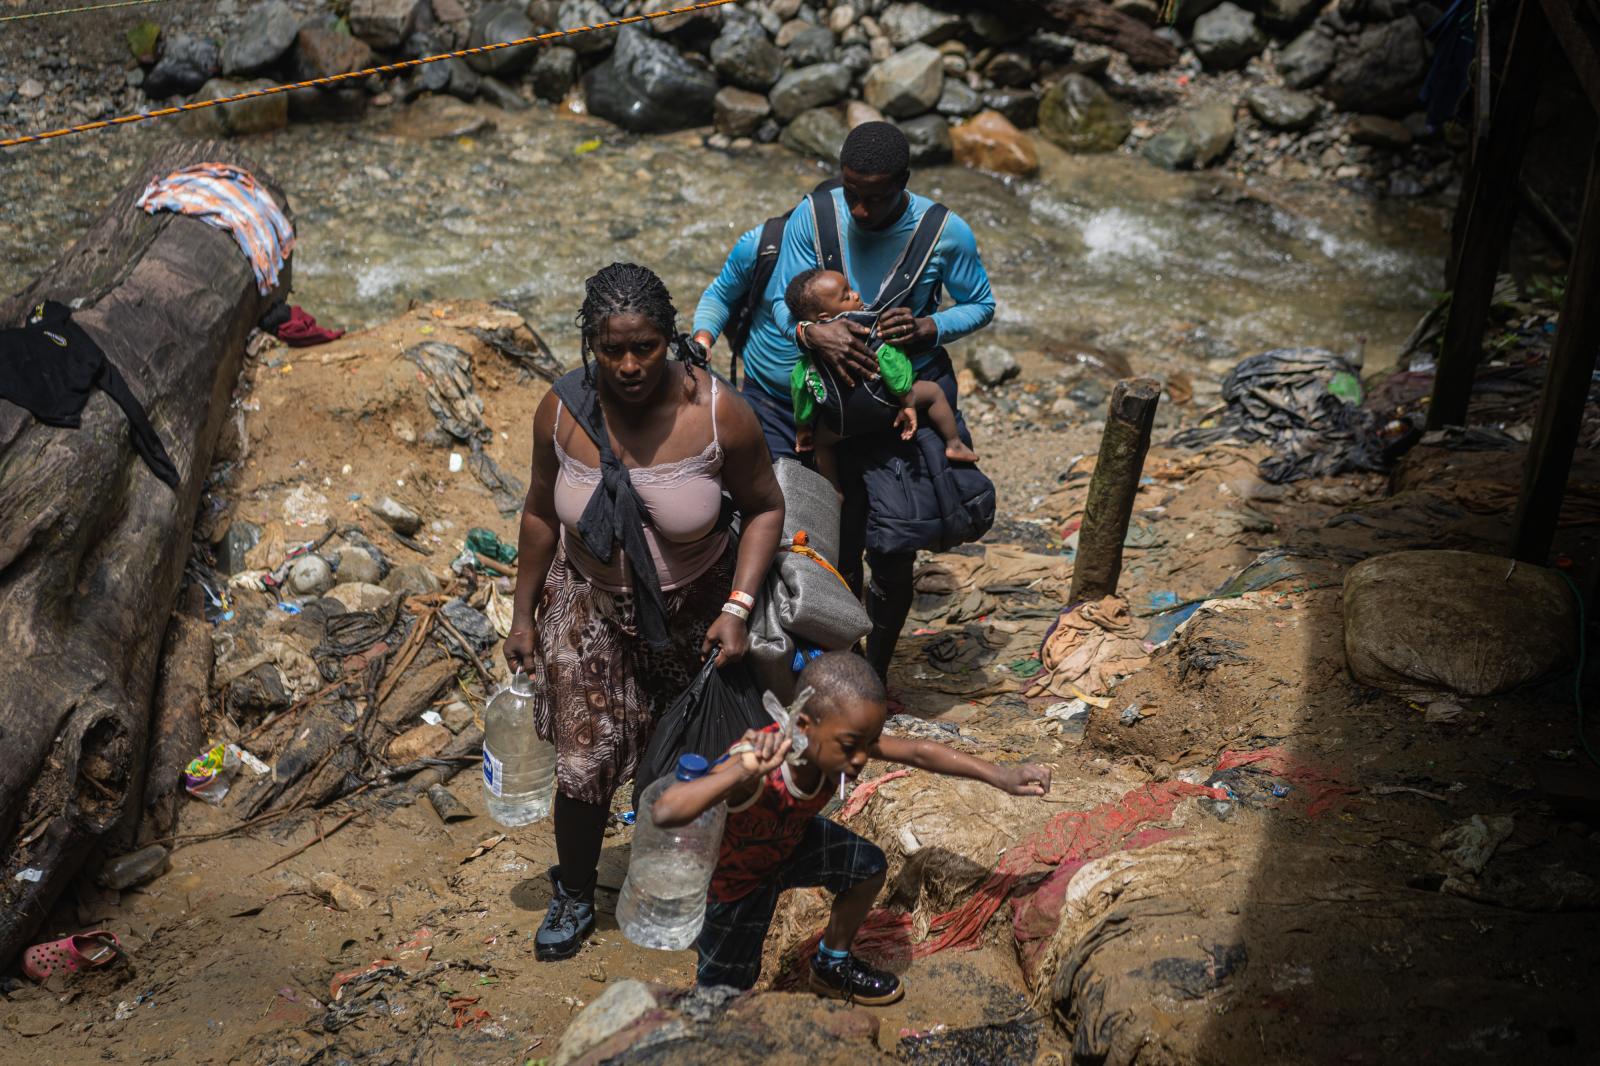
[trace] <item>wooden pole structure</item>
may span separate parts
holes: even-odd
[[[1087,497],[1069,597],[1069,605],[1116,594],[1121,569],[1123,548],[1148,446],[1161,389],[1160,383],[1149,378],[1119,380],[1111,394],[1106,425]]]
[[[1483,340],[1484,325],[1502,259],[1511,234],[1521,162],[1545,65],[1552,57],[1550,29],[1539,0],[1524,0],[1520,7],[1498,100],[1494,106],[1490,129],[1470,167],[1455,216],[1450,283],[1451,299],[1427,422],[1429,430],[1464,423]]]
[[[1514,519],[1511,553],[1516,560],[1543,565],[1550,551],[1600,348],[1600,307],[1596,307],[1595,294],[1600,291],[1600,140],[1592,151],[1575,253],[1569,270],[1566,292],[1527,458],[1521,492]]]

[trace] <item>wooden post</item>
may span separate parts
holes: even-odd
[[[1465,423],[1476,366],[1482,350],[1484,324],[1502,258],[1510,237],[1521,162],[1545,64],[1553,59],[1549,27],[1539,0],[1524,0],[1520,7],[1498,99],[1489,133],[1470,167],[1455,216],[1450,283],[1451,299],[1427,422],[1429,430]]]
[[[1543,565],[1551,548],[1600,345],[1600,309],[1595,306],[1595,293],[1600,290],[1600,141],[1595,142],[1592,152],[1575,253],[1569,271],[1565,296],[1527,459],[1521,492],[1514,519],[1511,553],[1516,560]]]
[[[1153,379],[1140,378],[1118,381],[1111,395],[1106,425],[1086,501],[1068,604],[1115,595],[1119,581],[1123,548],[1151,434],[1162,385]]]

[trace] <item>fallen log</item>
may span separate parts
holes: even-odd
[[[1180,53],[1171,42],[1158,35],[1151,27],[1099,0],[1004,0],[1002,8],[1014,17],[1029,17],[1047,29],[1058,30],[1078,39],[1107,46],[1125,54],[1135,68],[1143,70],[1165,69],[1175,65]]]
[[[151,705],[163,635],[183,573],[197,506],[252,326],[290,284],[286,267],[277,292],[263,297],[232,235],[193,218],[164,212],[149,216],[133,203],[151,180],[194,162],[221,161],[249,169],[285,208],[286,199],[269,177],[227,142],[184,142],[164,147],[144,163],[78,242],[21,293],[0,303],[0,326],[15,327],[38,301],[51,298],[75,308],[75,321],[96,341],[141,401],[179,472],[176,491],[159,482],[134,452],[125,415],[101,392],[90,397],[77,430],[47,427],[16,406],[0,401],[0,643],[7,651],[0,659],[0,816],[0,966],[26,947],[56,899],[98,845],[130,832],[143,807]]]
[[[148,844],[172,835],[185,794],[182,784],[182,770],[200,751],[206,739],[202,713],[209,691],[214,654],[210,627],[203,618],[180,613],[174,614],[168,626],[153,712],[144,793],[145,814],[139,830],[139,844]]]

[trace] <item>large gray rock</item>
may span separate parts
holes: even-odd
[[[809,26],[795,35],[784,50],[794,66],[801,67],[834,61],[836,53],[836,39],[831,30],[822,26]]]
[[[1039,130],[1053,142],[1068,151],[1084,153],[1112,151],[1119,147],[1131,132],[1132,122],[1125,108],[1111,97],[1093,80],[1078,74],[1069,74],[1051,87],[1040,100],[1038,118]]]
[[[1252,89],[1246,94],[1245,101],[1253,115],[1266,126],[1281,130],[1302,130],[1311,125],[1315,119],[1319,106],[1315,97],[1296,91],[1270,86],[1259,86]]]
[[[551,1066],[568,1066],[638,1021],[659,1006],[647,983],[635,980],[613,981],[569,1023],[562,1035]]]
[[[479,95],[485,101],[508,112],[520,112],[530,110],[533,105],[509,85],[490,75],[482,75],[479,86]]]
[[[1146,143],[1143,153],[1147,159],[1167,169],[1174,170],[1191,167],[1200,169],[1208,166],[1226,153],[1232,144],[1235,132],[1234,106],[1222,103],[1210,103],[1187,110],[1165,131]]]
[[[804,111],[838,102],[847,95],[851,82],[850,72],[838,63],[824,63],[794,70],[783,76],[771,92],[769,97],[773,113],[782,121],[791,121]]]
[[[584,86],[590,112],[635,132],[655,132],[705,124],[711,120],[717,84],[713,74],[687,62],[670,43],[653,37],[636,26],[627,26],[620,32],[615,50],[605,61],[585,74]]]
[[[934,109],[943,115],[957,117],[969,117],[983,108],[983,102],[979,94],[960,79],[947,77],[942,91]]]
[[[563,100],[577,82],[581,71],[581,63],[578,53],[572,48],[560,44],[540,48],[534,62],[530,79],[536,95],[541,99],[556,102]]]
[[[1323,5],[1323,0],[1258,0],[1257,16],[1261,24],[1268,32],[1278,36],[1287,36],[1298,32],[1311,22]]]
[[[1196,54],[1208,70],[1230,70],[1240,68],[1263,50],[1266,44],[1266,37],[1256,25],[1254,15],[1231,3],[1224,3],[1196,20],[1191,42]]]
[[[163,36],[160,60],[146,73],[142,88],[150,99],[163,99],[176,95],[187,95],[197,91],[212,77],[219,73],[221,64],[220,51],[214,42],[186,34]]]
[[[409,36],[416,23],[417,0],[352,0],[349,9],[349,21],[351,32],[375,48],[386,51],[395,49]]]
[[[784,147],[802,155],[817,157],[831,164],[837,164],[848,131],[841,115],[833,108],[818,108],[803,113],[783,129],[780,140]]]
[[[1389,22],[1368,27],[1352,40],[1341,42],[1335,64],[1322,88],[1322,93],[1343,110],[1389,114],[1401,113],[1415,106],[1417,86],[1428,63],[1423,33],[1414,18],[1399,18]]]
[[[221,60],[223,74],[230,76],[254,74],[269,68],[287,53],[300,29],[300,19],[284,0],[270,0],[251,9],[236,25],[222,49]]]
[[[1334,66],[1336,55],[1334,42],[1331,37],[1315,27],[1301,34],[1277,55],[1276,67],[1279,74],[1290,88],[1301,89],[1309,88],[1323,79]]]
[[[611,21],[613,17],[597,0],[562,0],[557,11],[557,27],[564,28],[596,24]],[[585,55],[598,54],[612,47],[617,42],[619,30],[608,30],[587,32],[562,39],[564,43]]]
[[[527,17],[521,5],[510,3],[493,3],[480,8],[472,20],[468,42],[470,48],[527,38],[536,32],[534,25]],[[465,61],[480,74],[489,74],[503,79],[521,74],[532,66],[540,49],[536,46],[521,46],[514,48],[507,48],[468,57]]]
[[[407,597],[411,596],[435,594],[441,591],[443,586],[439,579],[424,563],[409,563],[393,569],[383,581],[382,588]]]
[[[895,47],[901,48],[914,43],[935,45],[957,37],[963,29],[963,19],[958,15],[934,9],[918,2],[891,3],[876,19]]]
[[[335,552],[337,580],[342,583],[351,582],[369,584],[377,584],[383,576],[380,564],[370,552],[360,547],[346,545]]]
[[[938,165],[950,162],[953,158],[953,145],[949,125],[944,117],[936,114],[926,114],[897,123],[899,127],[905,134],[909,143],[911,164],[918,167]]]
[[[973,355],[969,356],[967,364],[981,384],[992,387],[1002,384],[1018,376],[1021,368],[1014,356],[1004,348],[992,344],[979,347]]]
[[[288,125],[288,94],[280,93],[247,99],[224,107],[213,107],[184,114],[182,124],[187,132],[200,137],[223,137],[247,135],[280,129]],[[268,79],[245,81],[216,78],[209,81],[191,98],[196,101],[217,99],[251,90],[269,87],[275,83]]]
[[[937,102],[943,90],[944,73],[941,55],[933,48],[923,44],[913,44],[877,64],[868,72],[863,84],[863,98],[890,118],[907,118],[929,111]]]
[[[730,85],[719,90],[714,100],[714,124],[717,131],[731,137],[754,136],[772,111],[766,96]]]
[[[984,74],[995,86],[1017,88],[1030,86],[1034,80],[1035,68],[1027,57],[1016,51],[1001,51],[990,58],[983,68]]]
[[[732,22],[711,45],[710,56],[718,75],[727,82],[750,91],[765,92],[777,82],[783,71],[784,55],[772,42],[758,24],[751,22]]]
[[[422,519],[417,512],[391,497],[385,496],[370,508],[373,513],[395,531],[405,536],[413,535],[421,529]]]

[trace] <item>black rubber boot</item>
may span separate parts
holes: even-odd
[[[826,997],[867,1006],[889,1005],[902,998],[904,990],[900,980],[894,975],[866,965],[852,955],[838,960],[824,958],[820,953],[813,956],[811,963],[810,987],[813,992]]]
[[[559,867],[551,867],[548,871],[552,886],[552,897],[546,916],[537,933],[535,942],[536,958],[541,961],[555,961],[569,958],[576,954],[595,925],[594,903],[595,875],[591,875],[587,884],[576,890],[570,889],[561,883]]]

